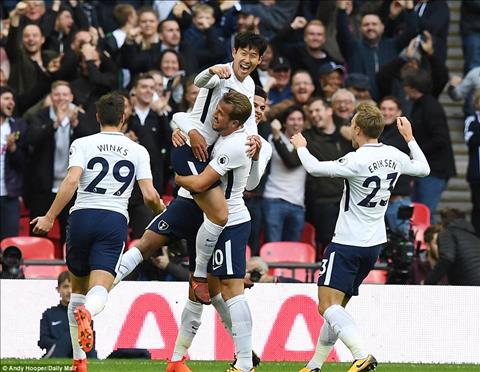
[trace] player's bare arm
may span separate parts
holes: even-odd
[[[193,129],[189,131],[188,135],[190,139],[190,142],[191,148],[195,157],[199,160],[203,162],[206,162],[208,158],[208,150],[207,152],[208,147],[207,142],[206,142],[204,137],[200,134],[200,132],[195,129]]]
[[[83,168],[74,166],[68,169],[67,175],[61,184],[58,192],[50,208],[47,212],[45,216],[39,216],[32,220],[30,224],[34,226],[33,232],[37,234],[47,234],[52,227],[55,220],[65,206],[72,198],[78,188],[80,177],[83,172]]]
[[[184,176],[176,175],[175,181],[179,186],[183,187],[189,191],[197,193],[201,193],[205,191],[213,184],[220,179],[220,175],[210,166],[207,166],[201,174],[197,175]]]
[[[140,188],[143,196],[144,202],[156,215],[160,213],[166,208],[156,189],[154,188],[152,179],[139,179],[138,182]]]

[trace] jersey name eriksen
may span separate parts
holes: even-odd
[[[376,170],[386,167],[396,170],[397,168],[397,162],[391,159],[381,159],[376,161],[375,161],[368,166],[368,170],[372,173]]]
[[[127,156],[128,154],[128,149],[122,146],[120,146],[113,144],[103,144],[101,145],[97,145],[98,150],[101,152],[105,152],[109,151],[112,152],[116,152],[123,156]]]

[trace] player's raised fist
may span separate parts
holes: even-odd
[[[307,143],[306,139],[305,139],[301,133],[297,133],[291,137],[290,141],[296,150],[297,149],[301,147],[306,147]]]
[[[400,133],[404,138],[406,142],[408,142],[414,139],[412,131],[412,127],[410,122],[409,121],[406,117],[398,117],[397,120],[397,127]]]
[[[218,75],[220,79],[226,79],[230,78],[231,74],[231,70],[229,66],[221,65],[216,65],[209,68],[209,73],[212,74]]]

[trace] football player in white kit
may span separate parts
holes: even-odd
[[[305,169],[313,176],[341,177],[345,179],[345,183],[340,212],[332,241],[327,247],[322,262],[318,284],[319,312],[324,317],[324,321],[313,358],[308,363],[300,372],[319,372],[325,359],[338,338],[351,350],[354,360],[348,372],[375,370],[377,363],[376,359],[367,352],[357,326],[351,316],[346,312],[345,307],[351,297],[358,295],[358,288],[375,264],[382,246],[387,241],[384,217],[390,195],[400,174],[423,177],[427,176],[430,170],[427,160],[414,138],[410,122],[404,117],[397,118],[398,129],[408,144],[412,158],[395,148],[378,142],[378,138],[385,127],[381,111],[375,106],[368,104],[361,104],[352,120],[351,128],[353,145],[356,150],[335,161],[319,161],[310,154],[306,147],[306,141],[301,134],[294,135],[291,140]]]
[[[91,350],[94,342],[91,321],[92,317],[101,312],[105,306],[128,235],[128,201],[136,179],[139,184],[145,202],[156,214],[165,209],[159,195],[153,186],[149,155],[146,149],[123,135],[121,128],[125,120],[124,107],[124,99],[120,94],[112,93],[104,96],[96,103],[98,121],[101,127],[100,133],[78,139],[71,143],[68,172],[62,183],[55,199],[46,215],[35,218],[32,222],[35,233],[45,234],[52,228],[54,220],[77,191],[77,196],[74,206],[70,209],[69,225],[67,233],[67,255],[66,260],[72,285],[72,293],[68,311],[71,340],[73,348],[74,368],[77,372],[87,372],[86,352]]]
[[[211,264],[211,274],[220,280],[220,289],[230,313],[231,321],[231,331],[235,346],[236,362],[227,371],[239,371],[248,372],[252,370],[252,345],[251,336],[252,322],[250,310],[244,294],[244,280],[246,268],[245,250],[250,234],[250,216],[243,199],[243,195],[248,179],[251,166],[251,160],[245,151],[245,145],[248,136],[243,124],[250,115],[252,107],[246,96],[233,90],[223,95],[214,114],[213,128],[220,136],[214,146],[210,162],[203,172],[198,175],[182,176],[176,175],[176,183],[192,192],[202,192],[215,182],[220,181],[228,206],[228,221],[214,249]]]
[[[208,164],[209,152],[219,136],[212,127],[214,113],[218,103],[225,93],[233,90],[246,95],[253,107],[253,102],[255,87],[253,80],[249,75],[259,64],[267,46],[267,40],[260,35],[248,32],[237,34],[232,54],[233,58],[233,63],[212,66],[198,74],[195,79],[195,85],[201,88],[192,111],[188,113],[178,113],[173,116],[172,125],[180,128],[182,132],[188,135],[187,144],[172,149],[172,166],[177,174],[185,176],[195,174],[200,174]],[[216,183],[200,193],[193,194],[194,199],[204,212],[206,217],[198,232],[196,241],[197,253],[195,270],[191,283],[198,301],[208,305],[210,301],[206,280],[207,276],[207,265],[217,241],[228,220],[228,209],[223,191]],[[271,156],[271,147],[268,143],[257,136],[262,146],[260,157],[261,161],[255,162],[252,168],[249,183],[254,180],[253,175],[257,174],[257,185],[261,177]],[[257,135],[257,130],[254,109],[244,126],[248,135]],[[248,185],[248,189],[253,189],[256,185]],[[251,156],[256,148],[252,147]]]

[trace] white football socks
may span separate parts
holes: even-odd
[[[235,346],[235,352],[237,359],[235,366],[236,367],[243,371],[249,371],[253,367],[252,362],[252,319],[248,303],[244,295],[238,295],[226,301],[226,303],[230,311],[232,326],[232,335]]]
[[[187,352],[192,343],[194,338],[201,323],[201,317],[203,309],[203,305],[188,299],[186,304],[182,312],[180,328],[175,343],[174,350],[171,361],[173,362],[182,360],[182,359]]]
[[[209,220],[205,217],[204,221],[197,233],[196,240],[196,265],[194,275],[196,277],[207,278],[207,269],[208,263],[211,257],[219,237],[223,230],[224,226],[217,225]]]
[[[321,329],[317,344],[315,352],[312,358],[307,365],[307,368],[312,369],[319,368],[320,370],[324,362],[328,356],[330,351],[333,347],[337,341],[338,337],[330,326],[328,322],[325,320]]]
[[[229,309],[221,294],[222,293],[220,293],[215,296],[211,298],[211,302],[214,307],[220,316],[222,323],[229,334],[231,337],[232,335],[232,321]]]
[[[126,251],[122,256],[117,272],[117,274],[114,280],[112,288],[116,285],[127,276],[143,261],[143,257],[140,251],[137,247],[133,247]]]
[[[91,314],[92,318],[103,310],[105,306],[108,299],[108,292],[106,288],[100,285],[96,285],[88,291],[86,296],[85,307]]]
[[[73,352],[73,359],[77,360],[86,358],[86,353],[82,349],[79,344],[78,339],[78,328],[74,313],[74,312],[77,307],[85,304],[86,297],[83,295],[75,293],[72,293],[70,299],[67,310],[71,340]]]
[[[365,350],[358,328],[353,319],[343,307],[339,305],[333,305],[326,309],[323,315],[324,319],[328,322],[333,331],[350,350],[355,360],[365,358],[369,355]]]

